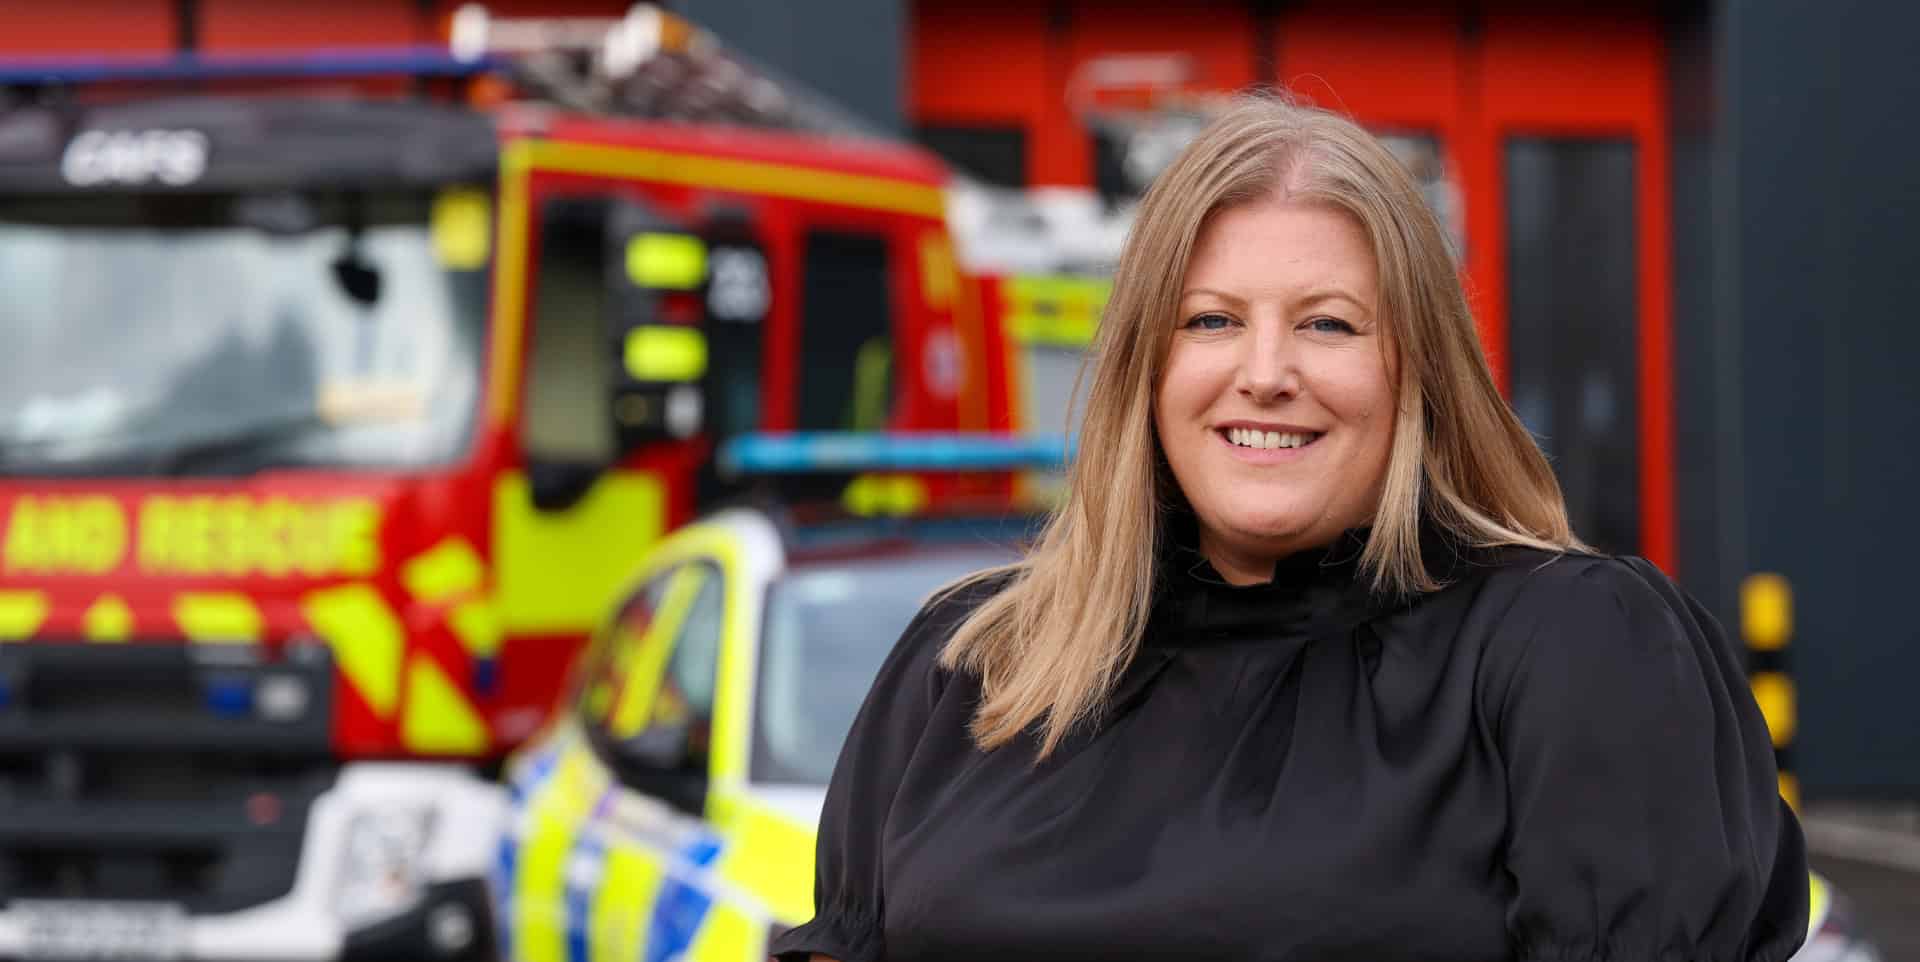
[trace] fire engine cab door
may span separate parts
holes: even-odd
[[[802,274],[800,352],[798,368],[797,427],[801,430],[871,431],[885,429],[891,420],[894,392],[894,350],[890,252],[887,236],[853,230],[811,229],[805,235]]]

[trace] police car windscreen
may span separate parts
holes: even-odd
[[[1012,551],[983,546],[812,565],[794,569],[774,585],[769,598],[763,633],[752,777],[755,781],[826,785],[843,741],[875,676],[904,629],[934,590],[968,573],[1016,560]]]

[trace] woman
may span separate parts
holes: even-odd
[[[902,637],[855,723],[830,789],[819,836],[815,919],[775,942],[783,959],[1009,959],[1783,960],[1805,936],[1807,873],[1798,825],[1778,797],[1769,739],[1732,650],[1709,617],[1646,561],[1596,555],[1575,538],[1549,464],[1495,390],[1439,225],[1392,154],[1355,125],[1323,112],[1255,98],[1213,123],[1143,198],[1092,353],[1090,396],[1067,499],[1027,561],[937,597]]]

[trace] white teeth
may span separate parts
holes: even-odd
[[[1230,428],[1227,433],[1230,442],[1238,446],[1256,449],[1295,448],[1302,447],[1311,442],[1318,435],[1307,433],[1294,433],[1263,431],[1241,428]]]

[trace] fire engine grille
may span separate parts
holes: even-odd
[[[30,643],[0,646],[0,899],[166,900],[203,914],[235,911],[283,896],[293,887],[309,807],[332,784],[337,768],[329,753],[331,664],[322,650],[283,660],[265,660],[253,648],[149,644]]]

